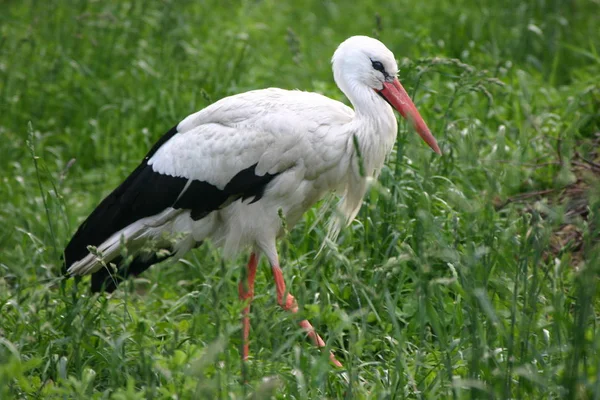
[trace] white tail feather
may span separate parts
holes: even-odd
[[[167,209],[163,213],[150,217],[145,218],[129,225],[123,229],[115,233],[97,247],[95,254],[89,253],[83,258],[70,266],[67,271],[69,275],[85,275],[95,272],[114,259],[120,254],[122,239],[129,245],[135,247],[136,243],[142,242],[159,236],[164,231],[169,230],[171,223],[175,216],[179,214],[181,210]]]

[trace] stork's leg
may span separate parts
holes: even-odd
[[[295,314],[298,312],[298,306],[296,300],[292,294],[286,291],[286,286],[281,268],[276,264],[272,264],[272,270],[276,286],[277,298],[278,304],[285,310]],[[300,321],[299,325],[305,330],[313,342],[315,346],[321,348],[325,347],[325,343],[322,338],[318,335],[309,321],[307,319]],[[329,359],[336,367],[342,367],[342,365],[336,358],[332,351],[330,354]],[[287,294],[285,301],[283,296]]]
[[[250,318],[249,320],[250,305],[252,301],[254,293],[254,283],[258,261],[258,256],[253,252],[250,256],[247,266],[246,277],[246,282],[244,282],[243,276],[238,287],[239,299],[242,301],[247,303],[242,313],[242,326],[243,324],[242,333],[243,337],[242,350],[242,360],[244,361],[248,360],[249,346]]]

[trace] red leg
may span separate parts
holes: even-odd
[[[253,252],[250,256],[247,266],[247,273],[246,277],[247,281],[245,283],[243,277],[238,286],[239,299],[247,304],[243,310],[242,315],[242,320],[243,328],[242,332],[243,336],[243,341],[242,360],[245,361],[248,359],[249,347],[249,343],[250,321],[249,317],[250,305],[252,301],[254,293],[254,283],[258,261],[258,256]]]
[[[295,314],[298,312],[298,306],[294,297],[291,293],[287,292],[287,296],[284,303],[283,298],[286,293],[286,287],[281,268],[277,265],[272,265],[272,270],[274,277],[276,288],[278,304],[285,310]],[[299,324],[308,334],[315,346],[320,348],[325,347],[325,343],[322,338],[318,335],[309,321],[305,319],[300,322]],[[330,354],[329,359],[336,367],[342,367],[342,365],[336,358],[332,351]]]

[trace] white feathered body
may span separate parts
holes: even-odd
[[[133,247],[150,239],[159,239],[167,233],[177,234],[178,240],[174,247],[177,258],[202,241],[209,239],[230,255],[248,247],[254,247],[276,258],[275,240],[282,232],[281,210],[288,226],[293,226],[308,209],[330,192],[335,191],[343,198],[339,208],[344,218],[337,225],[352,221],[359,209],[370,177],[375,177],[394,144],[397,129],[396,120],[390,106],[372,91],[370,101],[379,103],[378,114],[357,116],[349,106],[315,93],[270,88],[252,91],[225,98],[186,118],[177,126],[177,133],[162,145],[147,162],[156,173],[207,182],[222,190],[239,171],[256,164],[255,175],[277,175],[266,187],[261,199],[235,199],[198,220],[192,219],[188,210],[168,208],[159,214],[142,219],[114,234],[97,248],[108,261],[118,253],[121,236]],[[89,254],[69,268],[71,274],[84,274],[96,271],[101,265],[93,254]]]

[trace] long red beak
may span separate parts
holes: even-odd
[[[432,134],[409,96],[397,78],[396,77],[392,83],[384,82],[384,88],[378,92],[406,119],[411,121],[416,131],[427,144],[438,154],[442,154],[436,140]]]

